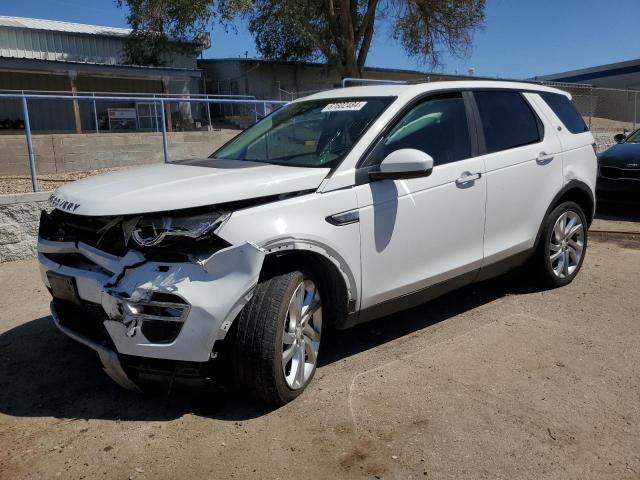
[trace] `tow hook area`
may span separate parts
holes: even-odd
[[[113,380],[125,389],[140,393],[140,388],[133,382],[129,378],[123,369],[116,352],[110,350],[99,343],[88,338],[77,334],[72,330],[62,325],[61,324],[52,302],[51,309],[52,317],[57,328],[71,338],[91,348],[97,352],[102,363],[104,372]]]

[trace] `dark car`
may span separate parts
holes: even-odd
[[[614,137],[617,144],[598,155],[598,173],[596,194],[599,201],[608,201],[640,203],[640,128],[629,135],[619,134]]]

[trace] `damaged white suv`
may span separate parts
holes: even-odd
[[[528,260],[547,284],[561,287],[574,279],[585,257],[588,226],[593,217],[596,168],[593,139],[566,92],[524,83],[472,81],[348,88],[321,93],[289,103],[239,135],[207,159],[150,166],[89,178],[63,186],[51,196],[52,212],[42,214],[39,238],[39,257],[43,280],[53,296],[52,315],[59,330],[98,352],[107,373],[124,387],[136,389],[148,378],[195,380],[216,378],[216,365],[223,365],[238,385],[271,404],[282,404],[298,396],[314,376],[322,336],[328,327],[341,329],[418,304],[457,287],[494,276]]]

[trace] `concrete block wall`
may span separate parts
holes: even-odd
[[[5,262],[27,258],[35,256],[37,251],[37,239],[40,213],[42,209],[48,208],[48,199],[51,192],[39,192],[23,194],[0,195],[0,262]]]
[[[29,174],[28,161],[28,156],[25,135],[0,135],[0,175],[22,175]],[[33,148],[36,158],[36,162],[38,173],[56,173],[55,157],[53,147],[52,135],[33,135]]]
[[[102,168],[138,165],[163,162],[162,135],[154,132],[138,133],[64,134],[46,134],[33,136],[33,146],[36,159],[36,169],[38,174],[66,173],[76,171],[86,171]],[[239,133],[238,130],[221,129],[212,131],[184,132],[172,132],[168,134],[170,160],[202,158],[207,157],[215,150]],[[27,148],[24,135],[0,135],[0,175],[29,175]]]

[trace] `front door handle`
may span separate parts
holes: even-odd
[[[538,158],[537,156],[536,162],[539,164],[544,165],[551,162],[554,158],[554,156],[547,153],[543,151],[544,152],[540,152]]]
[[[482,175],[480,172],[472,173],[468,171],[466,171],[461,174],[461,176],[456,180],[456,184],[461,185],[467,184],[476,180],[480,179]]]

